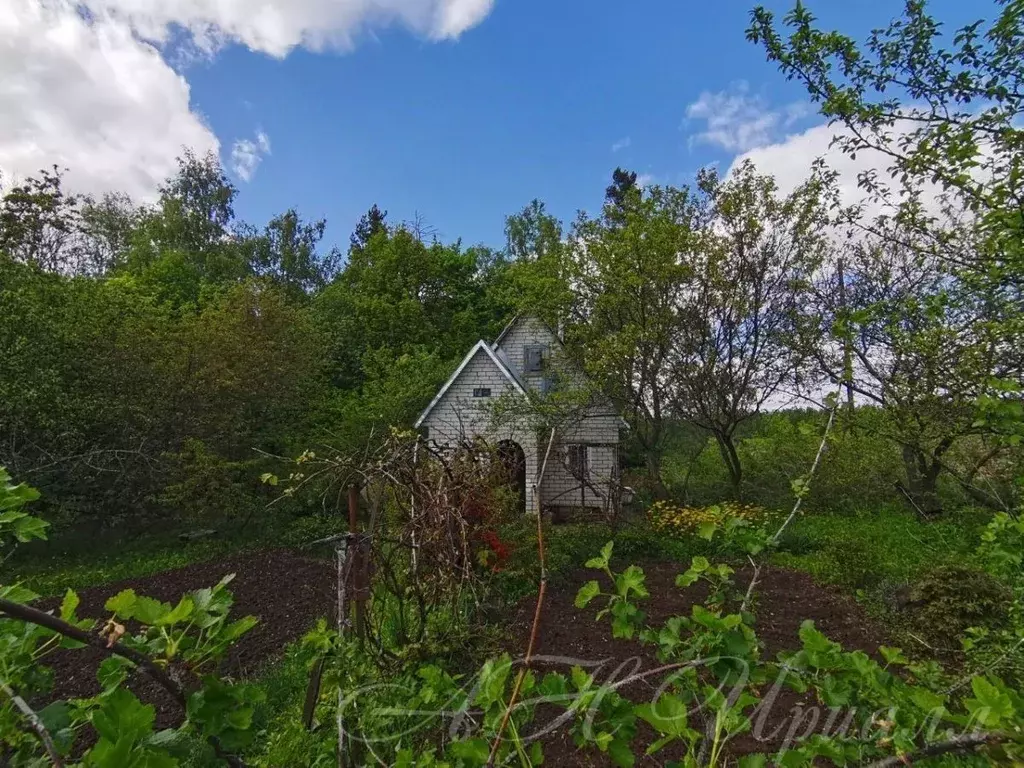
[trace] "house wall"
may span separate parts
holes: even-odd
[[[541,495],[542,505],[565,507],[588,507],[605,509],[609,501],[609,488],[618,475],[618,450],[620,421],[616,415],[603,413],[597,407],[579,422],[565,429],[556,438],[545,472]],[[568,454],[570,445],[587,445],[588,474],[585,482],[571,472]]]
[[[544,377],[543,373],[525,373],[524,351],[527,346],[536,345],[544,345],[553,350],[558,344],[556,337],[541,321],[531,317],[522,317],[516,321],[496,349],[499,356],[521,382],[536,389]]]
[[[503,418],[495,420],[490,406],[500,397],[513,395],[516,390],[485,350],[480,349],[423,421],[430,439],[442,445],[454,445],[478,436],[495,445],[502,440],[513,440],[521,446],[526,458],[526,507],[528,512],[539,512],[543,506],[607,508],[610,483],[618,477],[618,449],[621,420],[606,403],[592,406],[580,420],[557,433],[547,461],[539,495],[534,488],[548,447],[549,435],[534,435],[527,419]],[[537,390],[546,373],[525,373],[524,357],[526,346],[545,345],[556,357],[561,343],[543,323],[533,318],[523,317],[516,322],[493,351],[523,387]],[[569,469],[568,445],[585,445],[587,449],[588,476],[584,482]],[[491,388],[491,398],[473,398],[473,390],[481,387]],[[577,371],[565,371],[571,381],[582,374]]]
[[[512,423],[492,424],[490,407],[499,397],[516,392],[504,374],[484,350],[479,350],[422,423],[428,430],[428,438],[442,445],[455,445],[479,436],[494,445],[503,440],[513,440],[522,447],[526,460],[526,508],[528,512],[539,512],[539,501],[535,496],[533,486],[538,470],[536,436],[520,424]],[[491,388],[491,398],[473,398],[473,389],[482,387]]]
[[[618,473],[618,453],[620,418],[606,405],[598,405],[589,409],[579,423],[564,429],[557,435],[547,462],[541,490],[541,505],[604,508],[608,501],[608,488]],[[509,330],[496,349],[498,355],[524,385],[537,390],[545,373],[525,373],[525,350],[527,346],[546,345],[554,356],[558,355],[560,342],[544,323],[532,317],[521,317]],[[568,447],[572,444],[587,445],[589,473],[584,482],[570,471],[568,461]],[[547,436],[538,436],[539,462],[542,463],[547,446]],[[563,381],[565,376],[580,376],[579,371],[562,369]]]

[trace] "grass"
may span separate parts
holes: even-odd
[[[238,534],[229,533],[183,543],[174,535],[151,536],[128,541],[94,541],[87,547],[81,542],[68,543],[64,541],[40,542],[19,550],[17,558],[5,563],[1,580],[7,581],[9,576],[43,596],[62,594],[67,587],[79,589],[147,576],[196,563],[206,562],[237,553],[279,546],[298,546],[336,532],[341,524],[336,516],[313,516],[278,520],[269,525]]]
[[[911,513],[895,507],[884,508],[852,515],[813,514],[798,519],[784,536],[781,551],[774,556],[775,564],[808,572],[819,581],[851,589],[870,589],[884,584],[897,585],[912,582],[930,569],[945,564],[962,561],[977,545],[979,532],[984,520],[983,516],[972,512],[951,513],[933,521],[923,521]]]

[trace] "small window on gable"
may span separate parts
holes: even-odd
[[[487,398],[491,397],[491,389],[484,387],[480,387],[478,388],[474,388],[473,393],[473,398]]]
[[[524,372],[529,373],[541,372],[543,370],[546,347],[542,345],[529,345],[524,348]]]

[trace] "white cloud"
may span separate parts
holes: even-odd
[[[636,183],[638,187],[643,188],[653,185],[657,183],[657,178],[654,174],[648,173],[640,173],[637,177]]]
[[[486,18],[495,0],[159,0],[0,0],[0,170],[5,178],[22,178],[54,164],[69,168],[66,184],[70,190],[94,192],[121,190],[141,200],[152,199],[159,183],[176,170],[176,159],[186,146],[201,154],[219,150],[219,141],[191,104],[189,83],[173,68],[185,66],[197,55],[209,56],[230,42],[280,58],[299,45],[314,50],[350,48],[360,34],[382,26],[399,25],[430,40],[454,39]],[[251,148],[260,149],[258,140],[240,148],[244,159]],[[249,176],[265,152],[258,151]],[[232,149],[232,165],[239,146]]]
[[[169,67],[155,48],[137,39],[125,25],[101,14],[87,22],[69,2],[41,3],[36,0],[5,0],[0,13],[0,168],[6,178],[23,178],[53,164],[71,169],[67,183],[72,190],[98,192],[121,190],[141,199],[151,199],[158,184],[176,169],[175,159],[186,145],[201,153],[218,150],[218,140],[190,106],[190,85]]]
[[[745,160],[751,160],[760,172],[774,175],[781,194],[788,194],[809,178],[814,160],[823,158],[828,166],[836,172],[840,202],[845,206],[864,202],[866,215],[876,215],[883,212],[883,206],[880,202],[866,199],[866,192],[857,184],[862,173],[875,171],[880,180],[889,180],[888,168],[892,163],[891,158],[875,150],[859,150],[853,158],[836,146],[832,146],[833,137],[846,131],[843,127],[820,124],[780,141],[751,149],[736,157],[729,168],[729,174]],[[941,209],[939,198],[941,193],[939,185],[927,183],[921,187],[923,204],[936,215]],[[912,123],[897,123],[892,130],[894,136],[912,129]]]
[[[264,131],[257,131],[255,140],[245,139],[236,140],[231,150],[231,167],[237,176],[246,182],[251,181],[257,169],[265,156],[271,154],[270,139]]]
[[[687,107],[685,125],[692,121],[704,121],[705,129],[691,135],[690,144],[703,143],[712,144],[733,152],[741,152],[770,143],[780,137],[781,132],[814,112],[811,106],[803,102],[795,102],[776,109],[770,108],[763,96],[750,93],[749,85],[744,81],[737,81],[728,90],[716,92],[703,91],[698,99]]]
[[[372,28],[397,24],[432,40],[454,39],[482,21],[493,7],[494,0],[246,0],[160,0],[84,0],[84,5],[94,12],[108,12],[129,23],[143,37],[164,43],[178,30],[185,30],[200,50],[211,53],[231,41],[277,57],[283,57],[296,47],[302,46],[314,50],[351,47],[360,33]]]
[[[616,153],[631,146],[631,138],[627,136],[614,142],[611,147],[611,152]]]

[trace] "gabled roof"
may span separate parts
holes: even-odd
[[[560,333],[550,327],[547,323],[535,316],[519,313],[512,317],[492,344],[492,348],[497,348],[512,329],[519,321],[532,317],[537,320],[550,332],[552,336],[559,344],[563,343]]]
[[[479,340],[465,357],[457,368],[416,421],[415,428],[419,428],[430,413],[440,401],[468,364],[481,350],[485,352],[498,369],[520,395],[527,396],[523,387],[512,373],[502,362],[488,343],[483,340]]]

